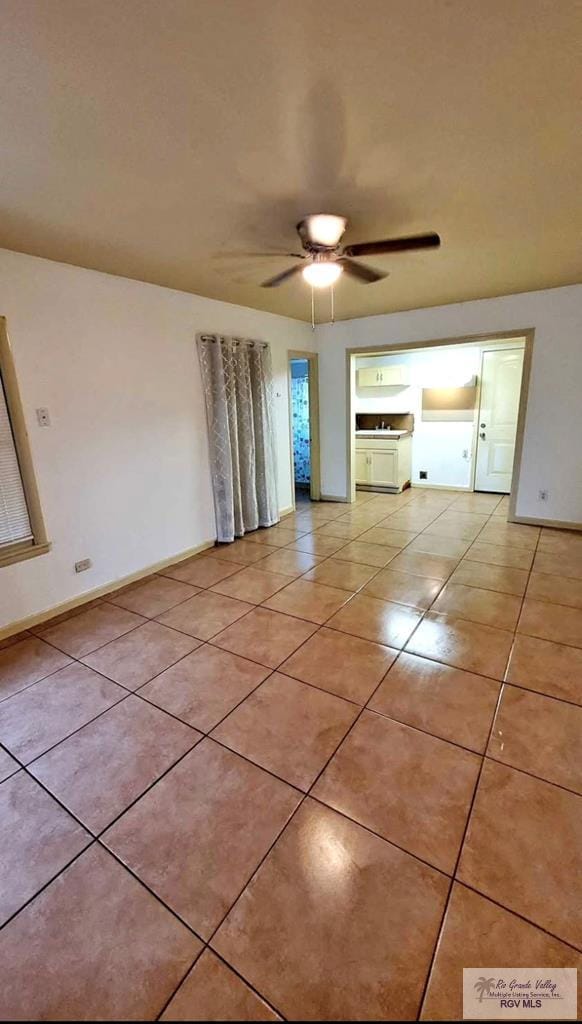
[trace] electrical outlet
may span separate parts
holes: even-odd
[[[428,478],[428,471],[424,470],[420,470],[422,471],[419,471],[419,478],[422,480],[427,480]]]
[[[44,407],[42,408],[37,408],[36,411],[37,422],[39,426],[44,427],[50,427],[50,416],[48,408]]]
[[[92,562],[90,558],[86,558],[76,562],[74,567],[76,574],[87,570],[92,567]]]
[[[544,501],[544,502],[548,500],[549,494],[548,490],[542,489],[538,491],[538,498],[540,501]]]

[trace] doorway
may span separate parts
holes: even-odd
[[[318,391],[317,354],[302,352],[289,352],[288,362],[291,469],[294,503],[320,499]]]
[[[515,450],[524,353],[522,349],[516,349],[483,351],[481,362],[481,381],[474,490],[508,494],[510,490]]]
[[[492,334],[347,350],[347,499],[356,501],[356,484],[362,488],[362,448],[396,447],[405,464],[406,449],[400,445],[407,426],[412,447],[408,479],[411,486],[510,494],[508,521],[517,521],[515,515],[534,331],[526,329]],[[382,490],[401,490],[386,479],[382,481]],[[413,418],[408,428],[407,415]]]

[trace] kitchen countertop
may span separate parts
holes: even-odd
[[[356,430],[354,435],[358,438],[384,438],[399,439],[410,434],[410,430],[398,430],[376,429],[370,430]]]

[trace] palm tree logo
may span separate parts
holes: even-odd
[[[486,978],[481,976],[474,985],[474,987],[479,993],[479,1002],[482,1003],[484,995],[490,995],[492,986],[493,986],[495,979],[493,978]]]

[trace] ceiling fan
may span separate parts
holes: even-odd
[[[341,247],[340,242],[347,226],[346,217],[329,214],[314,214],[306,217],[297,224],[296,228],[305,253],[287,253],[288,257],[300,259],[300,263],[262,282],[262,287],[269,288],[277,287],[299,274],[313,287],[324,288],[333,285],[343,272],[364,284],[374,283],[387,277],[388,272],[380,272],[365,264],[355,262],[353,257],[386,254],[396,252],[439,247],[440,236],[433,232],[412,236],[357,243]]]

